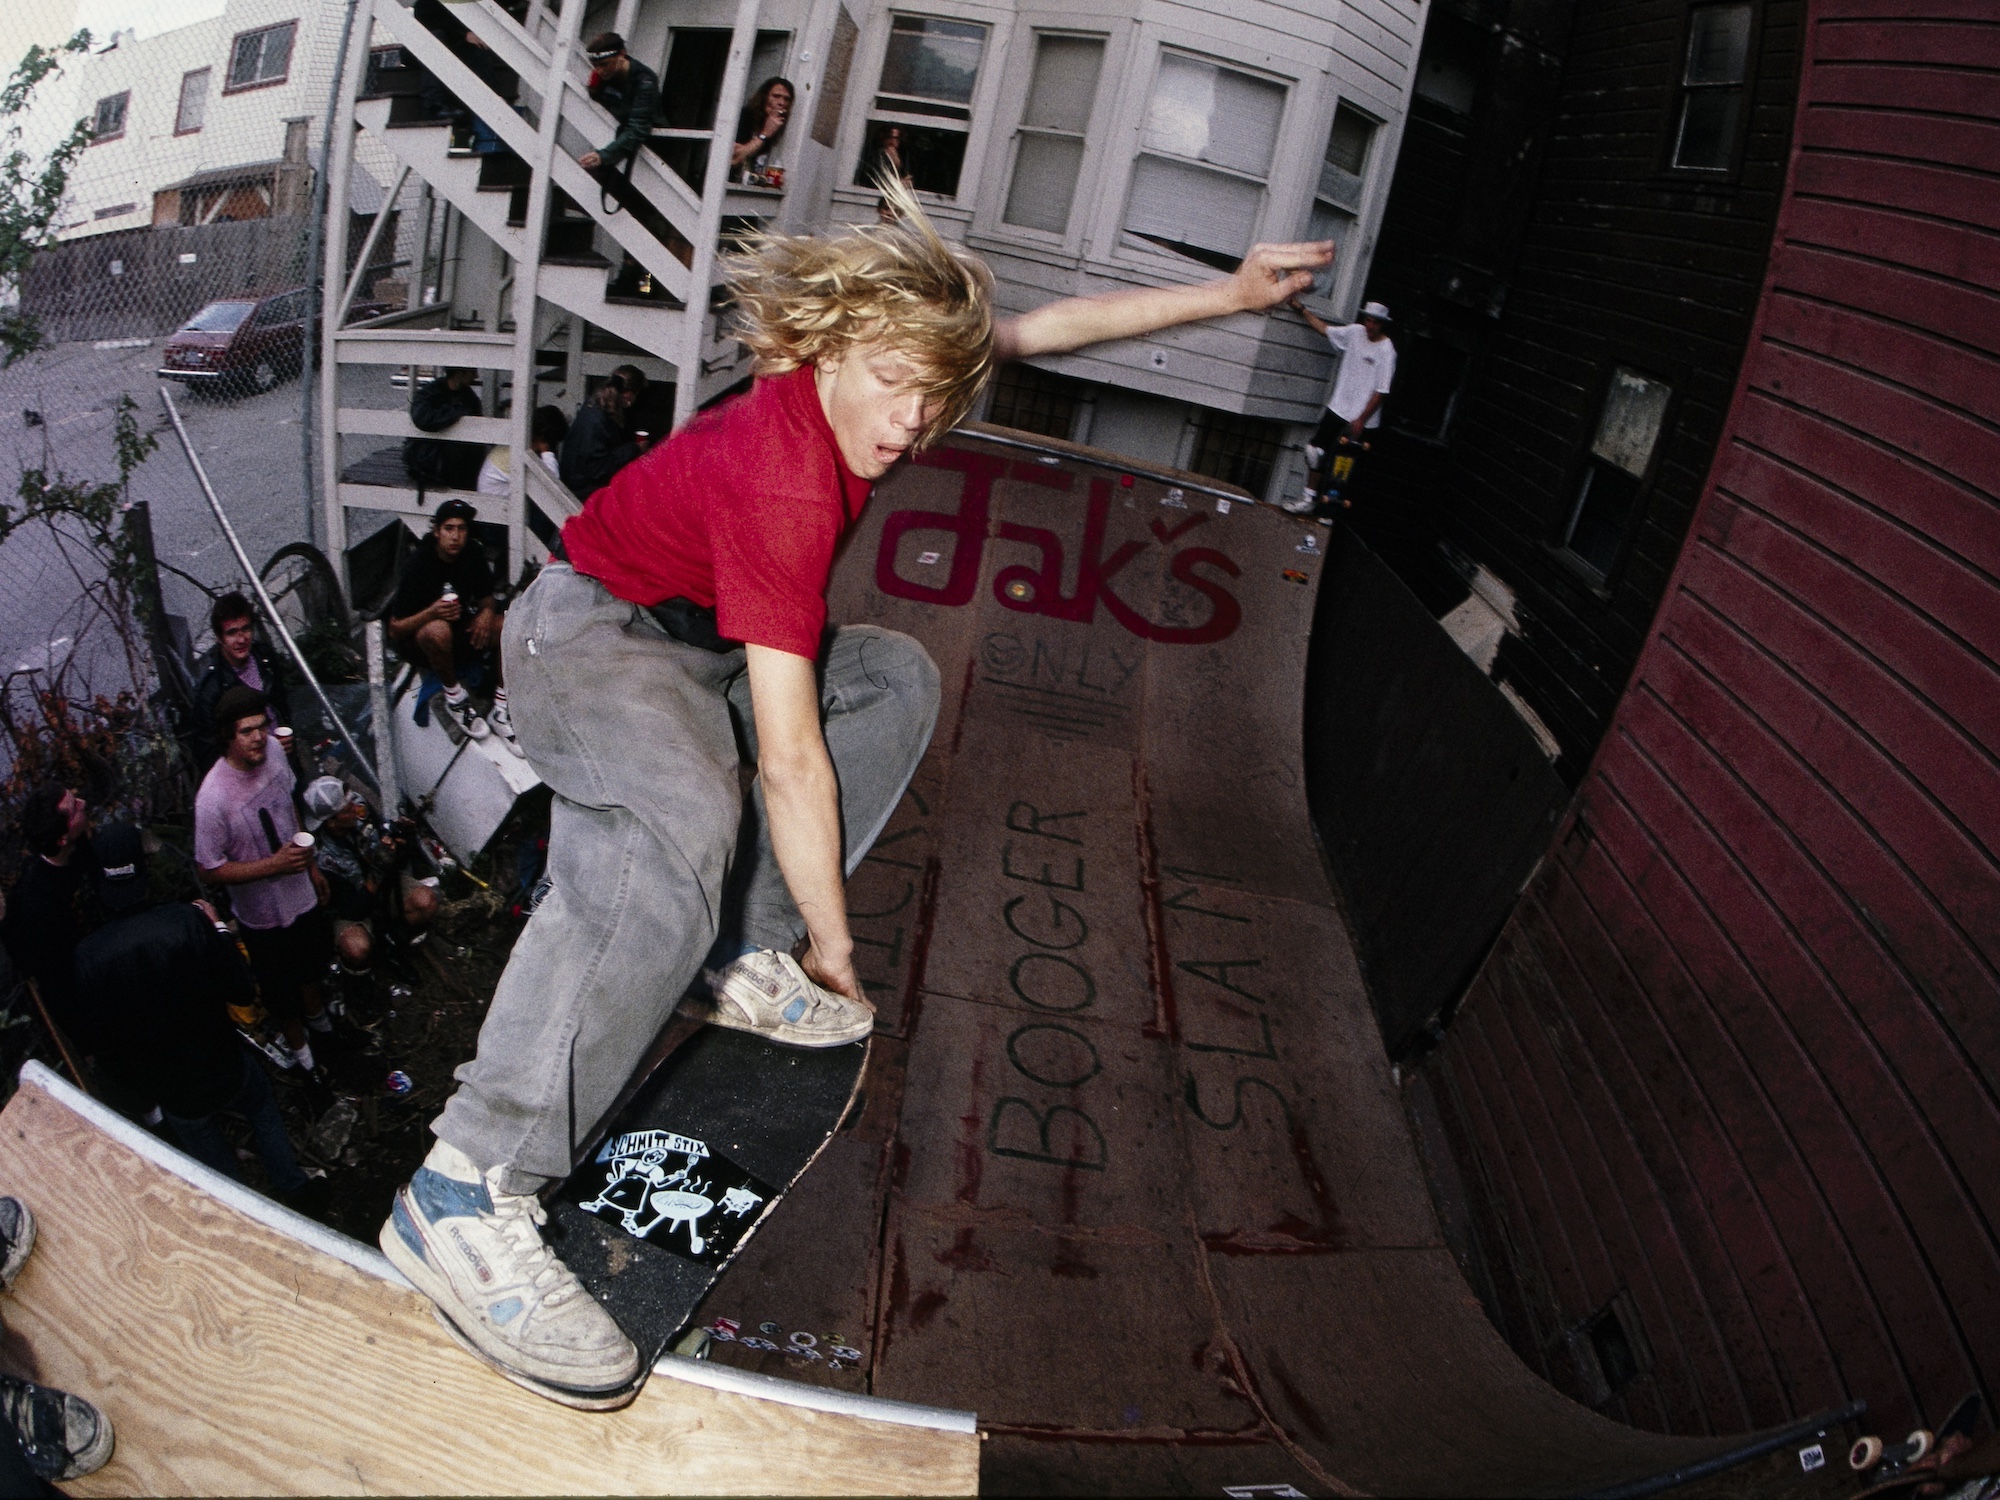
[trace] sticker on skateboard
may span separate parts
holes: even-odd
[[[614,1136],[597,1152],[591,1169],[574,1173],[570,1185],[582,1210],[621,1227],[627,1234],[712,1267],[725,1261],[776,1193],[767,1183],[710,1149],[705,1141],[667,1130],[649,1129]]]

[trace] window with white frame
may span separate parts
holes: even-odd
[[[284,82],[288,76],[296,29],[296,20],[278,24],[239,34],[233,39],[225,92]]]
[[[1232,269],[1250,247],[1258,222],[1286,95],[1285,86],[1196,56],[1163,50],[1148,110],[1125,216],[1125,232],[1142,241],[1224,269]]]
[[[870,111],[865,142],[853,179],[857,186],[872,186],[883,171],[908,179],[917,190],[951,198],[957,194],[971,120],[971,102],[988,34],[985,25],[930,16],[894,14],[877,92]]]
[[[1320,169],[1320,174],[1305,239],[1336,242],[1336,266],[1340,264],[1339,252],[1358,217],[1377,125],[1376,121],[1344,101],[1337,105]],[[1315,280],[1314,293],[1323,297],[1331,294],[1334,269],[1330,267]]]
[[[128,90],[99,99],[94,112],[92,127],[92,144],[102,143],[122,137],[125,131],[130,96]]]
[[[199,132],[203,127],[212,69],[203,68],[185,73],[182,78],[175,125],[175,135]]]
[[[1620,365],[1611,371],[1597,429],[1586,455],[1560,541],[1561,547],[1589,573],[1600,580],[1609,575],[1622,555],[1637,511],[1637,501],[1652,470],[1672,395],[1670,385]]]
[[[1104,37],[1038,33],[1028,98],[1016,139],[1014,160],[1003,222],[1058,234],[1066,232],[1085,146],[1085,134],[1093,108],[1105,51]]]

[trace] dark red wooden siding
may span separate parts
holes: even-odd
[[[1728,1432],[1864,1396],[1882,1432],[1935,1421],[1968,1389],[1994,1397],[2000,1370],[2000,69],[2000,14],[1989,0],[1816,0],[1810,10],[1793,158],[1757,325],[1701,506],[1640,662],[1563,831],[1426,1070],[1472,1193],[1499,1317],[1523,1354],[1559,1376],[1562,1335],[1625,1290],[1638,1310],[1654,1364],[1613,1409],[1633,1422],[1675,1430]]]

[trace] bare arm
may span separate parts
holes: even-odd
[[[845,906],[838,785],[821,729],[815,664],[809,659],[751,643],[746,650],[753,711],[759,747],[759,763],[773,851],[792,896],[806,922],[812,945],[803,966],[817,982],[867,1005],[852,965],[852,943]]]
[[[1315,271],[1333,263],[1333,241],[1255,246],[1233,275],[1192,286],[1135,289],[1092,296],[1063,299],[1022,315],[1001,319],[996,328],[996,359],[1002,362],[1034,355],[1064,352],[1100,342],[1135,337],[1176,325],[1244,311],[1264,311],[1311,287]]]
[[[1288,306],[1300,313],[1315,333],[1323,337],[1330,331],[1332,325],[1320,318],[1304,305],[1294,296],[1288,300]]]
[[[1357,437],[1364,435],[1368,423],[1381,406],[1384,398],[1382,393],[1378,392],[1371,395],[1367,404],[1350,424],[1350,430]]]

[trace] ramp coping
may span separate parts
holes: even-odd
[[[378,1280],[415,1290],[379,1251],[285,1207],[205,1165],[85,1093],[38,1060],[28,1060],[20,1070],[20,1086],[34,1086],[146,1160],[265,1227]],[[976,1414],[815,1386],[669,1353],[656,1362],[652,1373],[725,1393],[769,1400],[798,1407],[898,1425],[969,1434],[977,1431]]]

